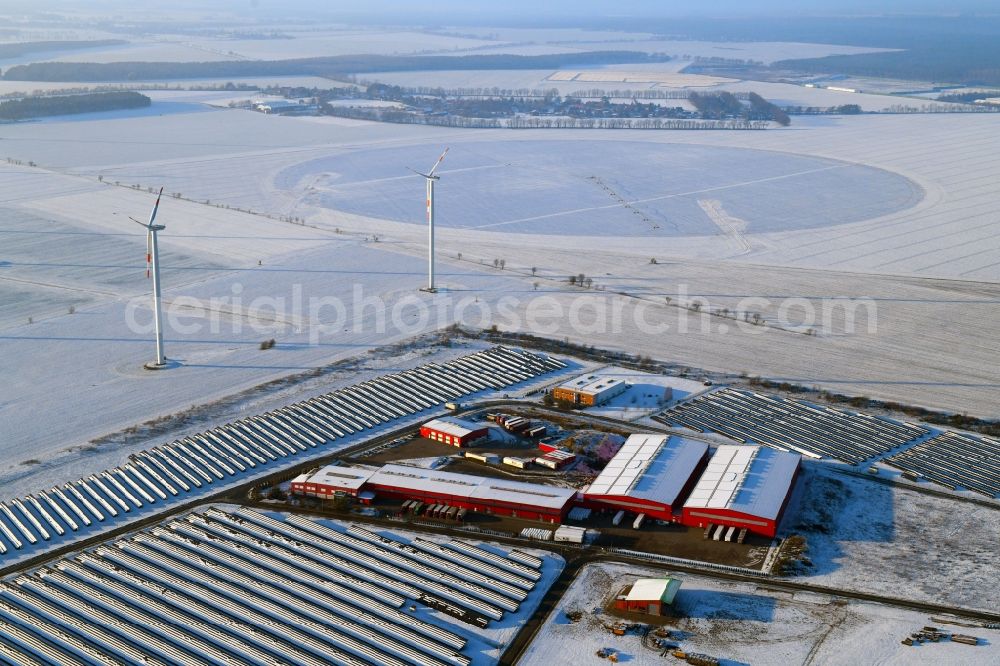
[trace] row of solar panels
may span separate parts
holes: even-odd
[[[399,609],[408,601],[428,601],[412,578],[393,578],[391,568],[378,571],[340,559],[329,547],[346,542],[328,539],[329,534],[348,535],[304,518],[282,521],[245,508],[235,512],[212,509],[51,564],[0,586],[0,662],[19,664],[188,664],[247,663],[270,664],[350,664],[468,666],[472,659],[460,651],[467,645],[464,637]],[[370,540],[346,540],[359,553],[370,550]],[[369,532],[368,538],[395,540]],[[448,571],[462,569],[451,563]]]
[[[132,455],[127,464],[74,482],[0,505],[0,555],[75,536],[118,517],[154,509],[193,492],[310,451],[335,440],[483,391],[504,389],[566,366],[562,361],[520,350],[499,346],[443,363],[429,363],[411,370],[389,374],[260,415],[253,416]]]
[[[786,450],[792,450],[813,458],[829,457],[856,465],[924,436],[929,432],[927,428],[880,417],[817,405],[804,401],[730,388],[725,388],[691,399],[652,418],[669,426],[681,426],[701,432],[714,432],[745,443],[752,442]]]
[[[884,460],[888,464],[903,471],[919,475],[928,480],[955,490],[961,488],[973,491],[994,498],[1000,496],[1000,441],[986,437],[978,437],[961,433],[946,432]]]

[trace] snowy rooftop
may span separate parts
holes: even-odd
[[[543,458],[560,461],[575,458],[575,454],[569,451],[558,449],[551,451],[540,457]]]
[[[721,445],[716,451],[684,506],[696,508],[725,509],[770,519],[776,519],[786,496],[801,458],[798,454],[765,447],[741,445]]]
[[[586,491],[587,495],[633,496],[669,504],[675,501],[709,448],[705,443],[680,437],[655,434],[632,434]]]
[[[573,489],[490,478],[390,464],[371,475],[370,483],[417,491],[445,494],[477,500],[491,500],[561,510],[577,493]]]
[[[303,483],[323,484],[344,489],[357,490],[361,488],[375,472],[375,470],[360,467],[340,466],[333,465],[321,468],[313,473],[296,477],[293,481]]]
[[[672,603],[681,584],[679,579],[669,578],[641,579],[636,580],[631,589],[626,596],[626,601],[645,601],[660,600],[668,604]]]
[[[557,388],[576,391],[581,393],[598,394],[613,387],[621,386],[624,382],[621,378],[617,378],[590,374],[592,375],[585,375],[559,385]]]
[[[464,437],[476,431],[484,429],[485,425],[476,423],[469,421],[451,417],[443,417],[426,422],[423,426],[431,429],[458,437]]]

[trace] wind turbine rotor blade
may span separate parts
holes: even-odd
[[[158,194],[153,208],[150,216],[148,225],[151,227],[155,219],[162,194],[164,188],[161,186]]]
[[[148,229],[148,225],[147,224],[140,221],[133,217],[129,216],[129,218],[128,219],[143,227]]]
[[[146,278],[149,279],[151,275],[150,272],[151,265],[152,245],[152,237],[153,231],[148,229],[147,236],[147,241],[146,264]]]
[[[405,168],[413,173],[422,177],[427,178],[429,177],[428,174],[425,174],[409,167],[405,167]]]
[[[446,147],[445,149],[433,166],[429,173],[427,177],[433,177],[434,174],[438,167],[444,159],[446,155],[450,149],[450,147]]]

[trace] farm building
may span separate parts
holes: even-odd
[[[357,496],[368,479],[376,471],[372,469],[332,465],[297,476],[291,481],[290,492],[294,494],[315,496],[321,499],[331,499],[337,496],[348,495]]]
[[[505,515],[554,523],[562,522],[577,492],[572,489],[476,476],[390,464],[373,473],[364,485],[365,490],[371,490],[379,496],[401,499],[415,499],[429,503],[441,503],[483,513]]]
[[[681,437],[655,434],[632,434],[584,493],[584,504],[594,509],[622,510],[645,514],[649,517],[664,520],[675,520],[674,511],[694,485],[699,471],[704,468],[708,457],[708,446],[702,442]]]
[[[603,377],[596,375],[586,375],[560,385],[553,389],[552,396],[557,400],[566,401],[576,405],[591,406],[601,405],[616,396],[626,391],[629,386],[620,378]]]
[[[576,455],[570,452],[563,450],[553,450],[542,456],[537,457],[533,460],[538,465],[555,470],[561,469],[567,466],[576,460]]]
[[[677,593],[681,586],[681,580],[668,577],[653,579],[639,579],[628,589],[623,591],[615,599],[615,608],[621,611],[643,613],[651,615],[663,615],[666,608],[672,604]]]
[[[484,425],[451,417],[444,417],[426,422],[420,427],[420,436],[458,447],[468,446],[472,443],[487,436],[488,432],[488,427]]]
[[[705,527],[709,524],[731,526],[773,538],[794,485],[801,458],[799,454],[760,446],[740,445],[721,445],[717,449],[684,505],[682,511],[682,523],[694,527]]]

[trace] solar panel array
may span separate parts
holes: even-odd
[[[372,429],[478,392],[501,390],[567,366],[562,361],[524,351],[498,346],[443,363],[427,363],[415,369],[389,374],[259,415],[247,417],[179,440],[131,455],[126,464],[51,489],[0,503],[0,556],[35,549],[83,536],[116,520],[151,511],[219,484],[251,475],[317,450],[336,440]]]
[[[481,626],[504,615],[499,606],[514,606],[535,587],[541,573],[500,553],[471,546],[416,540],[411,544],[357,527],[345,532],[296,515],[280,520],[246,508],[230,511],[210,508],[55,562],[0,585],[0,663],[111,664],[306,664],[470,666],[466,639],[451,627],[426,620],[426,611],[414,612],[418,603]],[[491,608],[489,619],[482,620],[486,608]]]
[[[928,480],[954,490],[962,488],[994,498],[1000,495],[1000,441],[986,437],[979,437],[963,433],[945,432],[886,459],[886,463],[900,470],[916,473]]]
[[[770,394],[765,394],[731,388],[725,388],[696,397],[651,418],[670,426],[681,426],[701,432],[714,432],[745,443],[751,442],[785,450],[792,450],[813,458],[829,457],[856,465],[928,434],[927,428],[876,416],[823,406]]]

